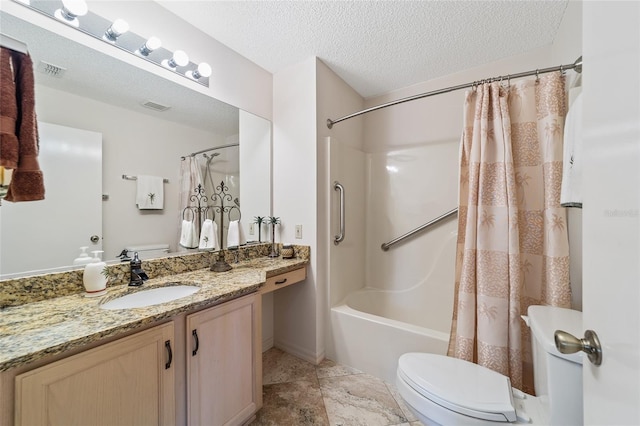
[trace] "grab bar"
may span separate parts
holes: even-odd
[[[338,181],[334,181],[334,190],[340,191],[340,230],[338,235],[334,236],[334,244],[337,245],[344,240],[345,236],[345,194],[344,187]]]
[[[401,236],[381,245],[381,249],[386,252],[389,248],[405,239],[410,237],[419,232],[424,230],[457,213],[459,208],[455,208],[446,213],[408,232]]]

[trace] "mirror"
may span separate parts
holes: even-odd
[[[21,238],[2,236],[1,260],[9,252],[34,262],[33,266],[17,270],[3,263],[0,269],[1,279],[21,272],[69,266],[79,253],[79,246],[89,246],[88,251],[101,247],[105,261],[113,260],[126,247],[153,244],[169,244],[171,253],[179,250],[181,210],[179,206],[181,157],[209,148],[240,143],[238,147],[221,149],[216,160],[225,171],[239,170],[239,202],[241,206],[243,226],[247,240],[258,240],[258,235],[249,235],[249,225],[254,216],[269,216],[271,199],[270,172],[271,122],[156,75],[138,68],[0,11],[2,32],[27,44],[33,61],[36,84],[36,108],[38,121],[101,134],[102,140],[102,191],[83,194],[85,200],[102,198],[101,240],[96,245],[89,240],[92,235],[83,235],[71,244],[74,249],[55,264],[51,264],[52,253],[58,251],[62,239],[48,235],[41,227],[36,235],[30,235],[31,224],[5,220],[10,202],[3,201],[0,210],[0,226],[21,230]],[[136,181],[123,179],[123,175],[131,176],[146,175],[160,176],[169,181],[164,184],[164,210],[139,210],[136,206]],[[60,229],[71,240],[71,230],[91,216],[82,209],[88,202],[75,202],[65,209],[65,214],[54,217],[35,202],[25,203],[37,211],[38,222],[44,222],[44,229]],[[146,101],[170,107],[165,111],[150,109],[140,105]],[[86,177],[69,169],[68,181],[81,181]],[[44,254],[36,254],[36,247],[45,247]],[[238,165],[229,164],[234,158]]]

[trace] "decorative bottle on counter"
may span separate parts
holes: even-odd
[[[107,278],[103,271],[106,266],[106,262],[102,261],[99,255],[103,251],[92,251],[94,256],[91,260],[91,263],[87,264],[85,267],[83,275],[83,281],[86,292],[85,297],[93,297],[100,296],[106,293]]]
[[[73,261],[73,265],[85,265],[92,262],[93,260],[86,252],[86,251],[88,247],[84,246],[86,247],[80,247],[81,252],[79,256]]]

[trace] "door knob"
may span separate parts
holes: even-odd
[[[596,333],[592,330],[585,330],[585,337],[581,339],[561,330],[556,330],[554,334],[555,345],[559,352],[565,354],[569,354],[581,351],[585,352],[588,356],[589,359],[594,365],[599,366],[602,361],[602,350],[600,342]]]

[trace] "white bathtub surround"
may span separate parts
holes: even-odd
[[[456,235],[450,228],[444,243],[427,263],[429,271],[426,277],[413,287],[401,291],[383,290],[370,287],[350,293],[341,303],[331,309],[331,321],[333,328],[336,359],[342,364],[349,365],[389,382],[394,382],[398,358],[405,352],[427,352],[445,355],[447,350],[453,303],[453,294],[452,290]],[[445,230],[440,230],[439,234],[443,234]]]
[[[458,140],[452,140],[422,144],[369,153],[349,147],[334,138],[330,141],[331,181],[338,180],[344,185],[346,200],[346,239],[339,245],[330,247],[330,337],[327,347],[327,356],[344,365],[348,365],[389,382],[394,380],[398,357],[407,351],[423,351],[446,354],[452,316],[456,223],[454,219],[444,222],[427,232],[397,245],[385,253],[380,249],[380,245],[438,216],[456,206]],[[329,239],[338,229],[337,193],[331,190],[331,222]]]
[[[490,368],[510,378],[512,386],[530,393],[533,389],[530,343],[521,327],[520,315],[531,305],[549,305],[569,308],[571,304],[569,277],[569,250],[565,208],[560,207],[560,190],[562,170],[562,144],[565,109],[564,94],[564,75],[553,73],[541,77],[518,82],[507,88],[496,82],[485,84],[467,92],[465,104],[465,123],[461,150],[459,230],[456,270],[456,299],[449,354]]]

